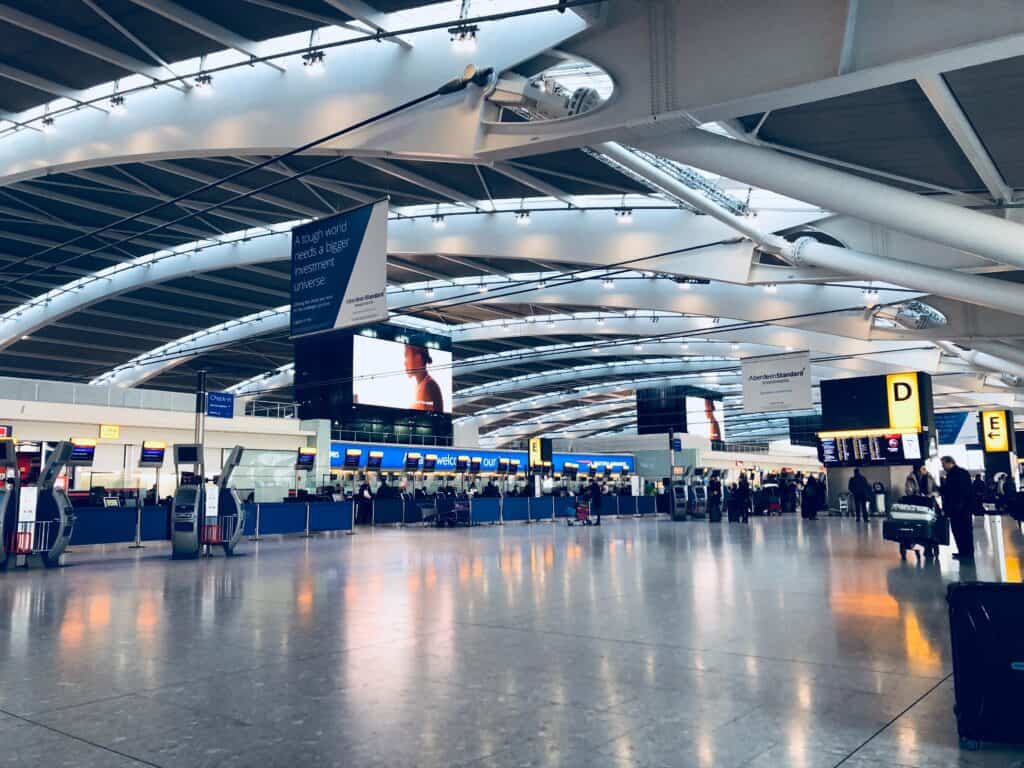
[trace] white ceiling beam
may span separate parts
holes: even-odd
[[[161,16],[200,35],[253,58],[260,57],[258,44],[170,0],[130,0],[135,4]],[[270,60],[263,63],[281,72],[285,72],[284,68]]]
[[[326,15],[276,2],[272,0],[242,0],[250,4],[276,11],[280,13],[312,21],[325,26],[336,26],[352,30],[362,34],[364,30],[351,24],[346,23]]]
[[[542,194],[564,202],[570,206],[576,206],[573,197],[564,191],[516,167],[504,162],[496,162],[491,166],[493,170],[503,175],[535,190]]]
[[[159,77],[148,63],[51,23],[35,17],[4,4],[0,4],[0,20],[54,41],[63,45],[107,62],[128,71],[144,75],[156,81]]]
[[[386,26],[388,22],[386,15],[378,11],[360,0],[324,0],[328,5],[371,28],[375,32],[387,33]],[[397,35],[387,38],[407,49],[412,47],[411,43]]]
[[[483,210],[478,202],[470,196],[445,185],[435,182],[420,174],[395,165],[387,161],[374,158],[353,157],[352,159],[361,164],[381,172],[455,201],[478,210]]]
[[[1008,186],[947,83],[942,75],[933,73],[919,76],[917,82],[940,118],[973,168],[985,185],[993,199],[998,202],[1011,202],[1013,198],[1013,190]]]

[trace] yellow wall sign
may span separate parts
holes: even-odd
[[[120,429],[119,425],[113,425],[101,424],[99,428],[99,438],[101,439],[112,440],[119,439],[120,435]]]
[[[922,427],[921,422],[920,392],[917,372],[890,374],[886,376],[886,387],[890,429],[897,432],[920,432]]]
[[[529,439],[529,463],[530,467],[537,467],[542,466],[542,454],[541,439],[535,437]]]
[[[1009,433],[1006,412],[1002,410],[995,411],[982,411],[981,416],[982,433],[984,442],[984,452],[989,453],[1009,452]]]

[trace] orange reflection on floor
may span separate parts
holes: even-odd
[[[68,603],[59,631],[60,644],[66,648],[74,648],[80,645],[85,633],[85,612],[82,603],[77,600],[72,600]]]
[[[833,611],[838,614],[867,618],[899,619],[899,604],[891,595],[882,593],[832,592],[830,596],[830,604]]]
[[[932,645],[922,630],[916,614],[913,609],[908,608],[904,618],[904,633],[907,655],[912,664],[912,668],[915,672],[924,671],[932,671],[941,667],[942,661],[940,653]]]
[[[140,632],[145,633],[157,626],[158,621],[157,602],[156,598],[151,594],[148,593],[143,595],[138,605],[136,613],[136,629]]]

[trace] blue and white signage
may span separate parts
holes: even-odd
[[[220,392],[207,392],[207,416],[211,417],[228,418],[233,418],[234,414],[234,405],[235,397],[232,393]]]
[[[292,229],[291,298],[291,336],[296,337],[388,320],[386,296],[387,199]]]
[[[496,451],[476,449],[413,447],[399,445],[332,442],[330,461],[332,468],[343,468],[345,454],[348,449],[362,449],[364,457],[370,450],[382,452],[381,469],[401,471],[405,469],[405,457],[407,452],[415,452],[424,455],[437,455],[435,472],[454,473],[456,469],[456,459],[461,456],[480,460],[480,473],[498,473],[499,459],[518,460],[520,468],[525,471],[528,459],[527,452],[514,450]],[[603,471],[608,466],[613,473],[635,472],[634,456],[630,455],[556,453],[552,454],[552,471],[562,473],[566,461],[578,464],[580,473],[586,474],[592,464],[596,471]]]
[[[978,443],[978,416],[977,412],[960,411],[962,412],[944,412],[935,414],[935,423],[939,445],[953,445],[957,444],[970,445]]]

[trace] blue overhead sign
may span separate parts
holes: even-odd
[[[233,394],[224,392],[207,392],[207,407],[206,412],[208,417],[229,418],[233,418],[234,414],[234,405],[235,397]]]
[[[291,277],[291,336],[296,337],[383,321],[388,319],[386,295],[387,200],[378,202],[315,221],[292,229]]]
[[[414,452],[423,456],[432,455],[437,457],[436,472],[455,472],[457,457],[480,458],[480,473],[494,473],[498,471],[499,459],[518,461],[521,472],[527,469],[528,454],[524,451],[493,451],[477,449],[443,448],[378,444],[331,442],[331,468],[342,468],[347,449],[362,449],[361,465],[365,465],[365,458],[370,450],[382,452],[381,470],[405,470],[405,453]],[[577,463],[580,473],[587,473],[592,464],[600,471],[609,466],[614,474],[624,471],[632,473],[636,470],[633,455],[589,454],[559,453],[552,454],[552,471],[562,473],[566,461]]]

